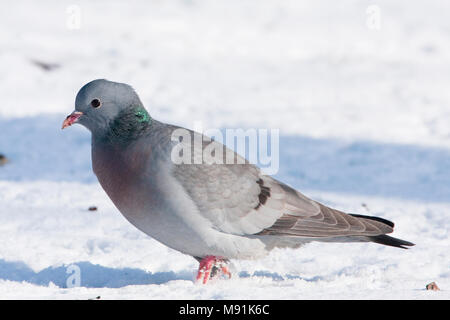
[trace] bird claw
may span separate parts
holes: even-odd
[[[198,283],[201,279],[203,284],[207,283],[209,279],[215,278],[222,274],[231,279],[231,274],[226,264],[228,260],[220,257],[212,256],[207,256],[201,260],[199,266],[199,267],[196,279]]]

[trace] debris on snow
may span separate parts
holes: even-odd
[[[439,291],[440,291],[440,289],[435,282],[432,282],[426,285],[426,290]]]
[[[0,154],[0,166],[4,165],[9,161],[6,156],[5,156],[2,154]]]

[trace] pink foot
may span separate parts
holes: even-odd
[[[231,278],[231,274],[226,266],[227,260],[223,258],[214,256],[205,256],[200,262],[196,280],[198,281],[203,278],[203,284],[206,284],[209,279],[217,275],[217,272],[220,272],[225,275]],[[211,274],[215,267],[217,271]]]

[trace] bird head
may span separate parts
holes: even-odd
[[[117,83],[102,79],[98,79],[88,83],[81,88],[76,97],[75,104],[75,110],[71,114],[67,116],[63,123],[62,128],[63,129],[75,123],[78,123],[84,126],[92,132],[93,136],[100,137],[107,135],[115,127],[119,126],[117,129],[132,131],[134,125],[141,124],[149,121],[150,118],[138,96],[131,86],[123,83]]]

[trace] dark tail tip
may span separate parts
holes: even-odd
[[[408,249],[408,248],[404,246],[412,246],[416,245],[410,242],[406,241],[386,235],[380,235],[376,236],[368,236],[369,240],[376,243],[400,248],[404,249]]]

